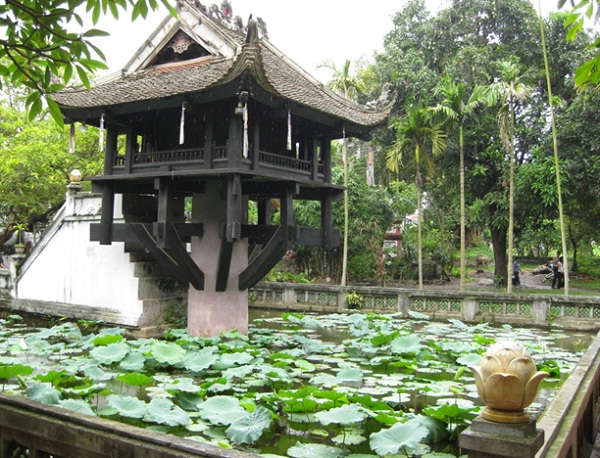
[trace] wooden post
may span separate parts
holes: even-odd
[[[211,169],[213,166],[213,125],[214,127],[213,118],[213,112],[212,107],[206,114],[206,127],[204,145],[204,169]]]

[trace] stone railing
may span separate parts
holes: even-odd
[[[538,421],[537,426],[544,430],[545,438],[544,447],[535,455],[539,458],[589,457],[592,453],[600,427],[600,333],[589,347],[550,404],[545,410]]]
[[[439,290],[420,290],[400,288],[360,287],[346,287],[322,285],[287,283],[271,283],[261,282],[251,289],[251,306],[271,308],[292,311],[331,313],[346,310],[346,293],[355,292],[365,301],[361,309],[368,312],[385,313],[399,313],[406,316],[409,310],[426,314],[433,319],[442,319],[454,318],[469,322],[491,322],[542,327],[557,324],[567,329],[590,330],[600,330],[600,297],[580,296],[565,296],[541,294],[526,295],[485,292],[462,292]]]
[[[156,457],[171,458],[198,457],[213,458],[257,458],[257,455],[223,448],[213,445],[147,430],[109,420],[86,415],[54,406],[38,403],[25,398],[0,394],[0,458],[7,458],[17,456],[42,457],[51,456],[57,458],[82,457],[108,458],[121,457],[152,458]]]

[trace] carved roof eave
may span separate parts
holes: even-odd
[[[253,87],[249,80],[249,75],[265,91],[278,98],[282,99],[292,111],[317,114],[318,118],[323,122],[338,127],[340,138],[344,129],[358,136],[363,136],[386,121],[393,107],[393,103],[389,103],[381,109],[375,110],[353,102],[332,91],[301,68],[264,38],[256,46],[245,44],[230,70],[217,84],[222,85],[241,79],[238,93],[242,91],[248,91],[251,98]],[[328,110],[306,103],[294,88],[283,85],[283,90],[278,89],[276,79],[271,76],[263,60],[263,51],[266,47],[267,52],[271,53],[290,67],[294,74],[295,80],[302,79],[306,82],[306,87],[312,87],[318,99],[324,100],[324,104],[332,107],[339,112],[334,114]],[[280,66],[277,71],[282,71]]]

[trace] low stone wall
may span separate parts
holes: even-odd
[[[261,282],[251,289],[249,306],[303,312],[333,313],[347,310],[346,295],[351,292],[357,293],[364,301],[361,311],[379,313],[398,313],[406,317],[409,311],[424,313],[434,320],[457,319],[467,322],[485,322],[542,327],[556,325],[569,329],[596,331],[600,330],[600,296],[563,296],[543,294],[526,295],[485,292],[464,292],[437,290],[419,290],[404,288],[356,287],[287,283],[271,283]]]
[[[95,458],[133,457],[140,458],[184,458],[188,457],[221,458],[258,458],[258,455],[221,448],[217,446],[131,426],[113,421],[82,414],[55,406],[43,404],[17,396],[10,396],[0,393],[0,457],[24,456],[37,457],[52,456],[56,458],[82,457]]]
[[[575,368],[538,421],[538,427],[544,430],[545,438],[545,444],[535,457],[539,458],[589,457],[592,452],[600,426],[600,333],[592,343]]]

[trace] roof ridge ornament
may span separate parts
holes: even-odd
[[[245,43],[251,46],[256,46],[259,40],[258,31],[258,25],[256,21],[252,18],[252,14],[250,14],[248,19],[246,40]]]

